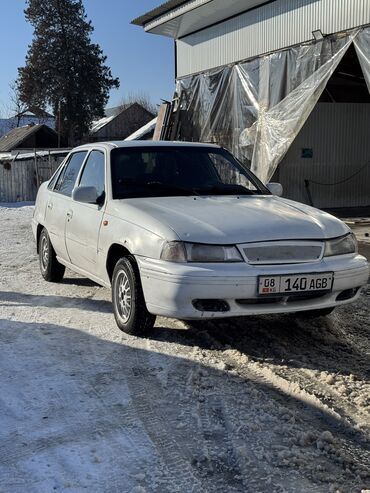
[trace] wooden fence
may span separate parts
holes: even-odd
[[[29,201],[35,201],[38,188],[42,182],[47,181],[67,155],[68,151],[62,151],[59,153],[48,153],[34,154],[33,157],[29,154],[25,156],[20,155],[10,157],[0,160],[0,203],[7,203]]]

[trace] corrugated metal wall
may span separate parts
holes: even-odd
[[[177,41],[177,74],[179,78],[188,75],[243,60],[313,39],[312,31],[319,29],[325,34],[330,34],[342,31],[370,23],[370,0],[278,0],[262,7],[238,16],[192,35],[187,36]]]
[[[38,188],[37,185],[48,180],[66,156],[53,156],[50,160],[48,156],[43,158],[39,157],[37,160],[37,173],[34,159],[19,160],[5,160],[0,162],[0,203],[5,202],[9,203],[14,202],[35,201]]]
[[[306,179],[321,183],[336,183],[346,179],[364,167],[362,171],[348,181],[334,186],[319,185],[311,182],[310,189],[314,205],[320,208],[332,208],[366,206],[370,205],[370,140],[369,136],[370,120],[370,104],[319,103],[314,110],[294,142],[278,169],[273,180],[282,182],[284,189],[284,196],[305,203],[309,203],[307,191],[304,183]],[[312,149],[312,158],[302,158],[302,151],[309,155]]]

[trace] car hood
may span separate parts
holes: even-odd
[[[223,244],[232,244],[274,240],[299,239],[309,239],[318,240],[342,236],[351,230],[340,220],[324,212],[309,206],[274,196],[216,196],[214,197],[171,197],[128,199],[119,201],[120,205],[126,209],[122,214],[146,229],[167,239],[175,239],[169,232],[175,233],[178,239],[189,242]]]

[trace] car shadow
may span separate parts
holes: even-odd
[[[60,282],[61,284],[72,285],[90,287],[100,287],[100,285],[91,280],[87,278],[68,277],[64,277]]]
[[[17,307],[24,306],[37,306],[53,308],[72,308],[94,312],[111,313],[112,311],[112,307],[111,302],[103,300],[97,300],[86,297],[69,297],[57,295],[37,295],[14,292],[6,291],[0,291],[0,306],[7,306],[6,303],[11,304],[16,304]]]
[[[346,323],[349,328],[353,323],[351,316],[333,314],[328,317],[320,317],[316,319],[305,319],[292,315],[279,315],[255,316],[217,321],[184,322],[187,329],[175,330],[164,327],[158,328],[152,337],[172,343],[199,347],[205,349],[223,349],[228,348],[235,349],[255,361],[267,361],[275,365],[316,370],[342,375],[352,375],[366,381],[370,375],[370,370],[366,349],[369,345],[369,337],[365,330],[362,336],[359,329],[356,334],[356,338],[348,337],[346,331]],[[366,338],[366,344],[361,345],[361,337]],[[341,319],[339,324],[337,316]]]
[[[356,472],[366,461],[367,450],[361,432],[344,423],[329,412],[271,387],[264,382],[223,371],[190,358],[191,352],[182,355],[162,352],[143,341],[122,334],[112,340],[97,337],[76,327],[0,320],[0,372],[2,384],[0,426],[0,489],[10,491],[14,485],[14,469],[18,490],[30,484],[38,491],[69,488],[105,491],[152,491],[164,493],[176,491],[231,491],[243,493],[262,491],[283,491],[327,491],[328,480],[346,491],[360,491],[364,482]],[[324,442],[323,436],[329,436],[329,443]],[[352,458],[345,458],[349,449]]]

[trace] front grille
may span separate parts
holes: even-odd
[[[331,291],[319,291],[308,293],[296,293],[285,296],[268,296],[259,298],[241,299],[234,300],[240,305],[252,305],[271,304],[275,304],[284,301],[287,303],[310,300],[320,298],[326,295]]]
[[[287,302],[302,301],[320,298],[326,295],[331,291],[318,291],[310,293],[300,293],[292,294],[288,296]]]
[[[300,263],[318,261],[322,257],[323,245],[321,242],[280,242],[275,242],[246,245],[242,246],[243,251],[250,264],[273,264]]]

